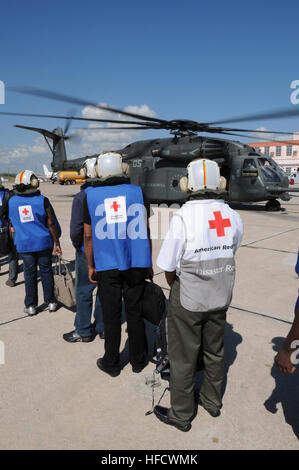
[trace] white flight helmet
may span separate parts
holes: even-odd
[[[126,163],[122,163],[122,156],[116,152],[112,152],[103,152],[98,156],[97,161],[96,168],[97,176],[102,179],[107,178],[113,176],[118,176],[123,175],[128,176],[129,172],[129,165]]]
[[[97,176],[96,167],[97,161],[97,157],[93,157],[85,160],[81,169],[80,170],[80,175],[85,178],[94,178]]]
[[[215,161],[204,159],[197,159],[189,163],[187,167],[188,173],[188,177],[182,177],[180,180],[180,187],[183,192],[196,192],[202,190],[214,191],[217,190],[224,190],[226,186],[226,181],[224,177],[220,176],[220,170],[218,165]]]
[[[29,186],[29,185],[33,188],[37,188],[39,185],[39,181],[33,171],[29,170],[25,170],[16,175],[15,182],[16,185],[22,185]]]

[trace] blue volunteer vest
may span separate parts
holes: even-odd
[[[15,230],[15,244],[18,252],[22,253],[31,252],[36,252],[51,248],[53,247],[53,240],[46,224],[47,222],[47,215],[44,206],[44,196],[40,195],[28,196],[21,196],[15,195],[9,199],[9,217]]]
[[[1,210],[5,196],[8,191],[8,189],[1,189],[0,192],[0,210]],[[6,225],[6,223],[2,220],[4,219],[0,218],[0,227],[2,227]]]
[[[95,187],[89,189],[87,193],[87,202],[91,219],[93,247],[93,253],[96,271],[104,271],[113,269],[117,269],[121,271],[136,267],[145,268],[152,266],[150,248],[147,231],[144,203],[141,188],[130,184],[120,184],[122,185]]]

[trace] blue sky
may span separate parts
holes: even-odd
[[[190,0],[112,1],[108,2],[87,0],[83,2],[59,1],[43,2],[19,0],[1,5],[0,51],[1,55],[0,79],[8,86],[30,85],[63,92],[90,100],[120,107],[145,105],[159,117],[167,119],[185,118],[200,121],[208,121],[290,105],[290,82],[299,78],[299,34],[298,21],[299,5],[297,1],[274,2],[253,0],[249,2],[215,0],[210,2]],[[57,125],[64,126],[64,122],[55,120],[0,117],[0,171],[20,171],[25,165],[41,171],[41,164],[50,162],[50,156],[40,137],[32,133],[13,128],[13,123],[52,129]],[[70,105],[6,92],[6,104],[0,106],[0,111],[66,114]],[[127,136],[115,136],[110,142],[105,133],[95,139],[87,135],[86,140],[70,148],[70,155],[82,155],[91,150],[100,151],[102,146],[122,144],[148,137],[130,132]],[[255,129],[261,126],[275,130],[299,130],[299,118],[264,122],[251,122],[247,127]],[[83,112],[77,108],[77,116]]]

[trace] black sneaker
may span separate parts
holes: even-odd
[[[100,358],[97,360],[97,364],[98,368],[112,377],[118,377],[116,376],[120,375],[120,368],[112,369],[108,369],[103,365],[102,358]]]
[[[79,342],[91,342],[95,339],[95,335],[83,336],[79,335],[75,330],[69,333],[63,334],[63,339],[68,342],[72,343]]]
[[[181,425],[173,421],[169,420],[168,415],[168,409],[164,407],[157,405],[154,409],[154,413],[158,419],[164,423],[175,427],[179,430],[183,432],[187,432],[191,429],[191,425],[192,424],[188,423],[185,425]]]

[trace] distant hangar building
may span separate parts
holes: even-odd
[[[256,142],[248,144],[259,152],[264,154],[274,159],[279,166],[289,175],[291,175],[299,173],[299,132],[293,134],[293,140],[274,141]]]

